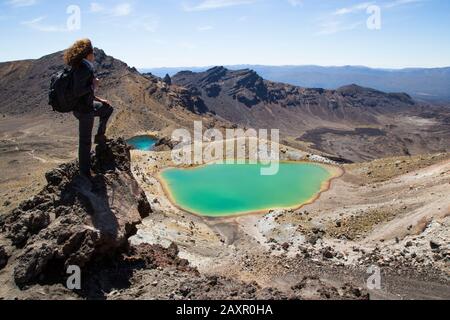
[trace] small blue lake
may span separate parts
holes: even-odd
[[[141,136],[137,136],[127,140],[127,143],[134,149],[144,151],[151,151],[154,147],[157,141],[154,137],[153,137],[145,135]]]

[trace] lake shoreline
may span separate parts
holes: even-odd
[[[137,150],[147,152],[152,151],[158,141],[158,139],[156,136],[147,134],[142,134],[144,135],[137,135],[130,138],[126,140],[126,142],[132,149],[133,150]]]
[[[209,163],[184,167],[168,166],[162,169],[156,174],[156,178],[162,187],[164,194],[172,205],[179,210],[196,216],[205,219],[213,221],[219,221],[234,220],[241,217],[256,215],[263,215],[273,210],[299,210],[305,206],[309,205],[320,199],[321,195],[329,190],[330,190],[333,181],[341,177],[345,174],[345,169],[339,166],[321,163],[302,160],[301,161],[288,160],[284,161],[280,161],[280,163],[287,163],[302,164],[300,163],[314,164],[325,168],[330,174],[332,176],[322,183],[319,191],[310,198],[298,205],[289,207],[276,207],[266,208],[259,210],[245,211],[235,214],[220,215],[216,216],[206,215],[190,210],[184,208],[177,204],[174,198],[173,194],[164,178],[162,176],[163,172],[170,169],[175,169],[194,170],[205,166],[212,165]]]

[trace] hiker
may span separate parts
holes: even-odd
[[[91,41],[87,38],[76,42],[64,53],[64,60],[67,65],[71,67],[73,74],[73,94],[76,99],[73,115],[79,120],[79,164],[80,174],[91,179],[91,160],[92,134],[95,116],[100,118],[98,130],[94,140],[95,144],[106,144],[106,135],[107,123],[113,112],[113,108],[108,101],[95,96],[95,91],[99,84],[99,79],[95,77],[93,64],[95,60],[94,51]]]

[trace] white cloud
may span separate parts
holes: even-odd
[[[158,17],[150,14],[140,14],[134,13],[133,6],[128,2],[123,2],[111,7],[98,2],[92,2],[90,5],[90,12],[103,15],[110,18],[125,17],[129,17],[129,22],[120,21],[120,25],[133,31],[140,32],[138,31],[152,32],[152,33],[156,32],[159,26],[159,21]]]
[[[352,30],[364,24],[364,21],[350,21],[349,15],[359,13],[366,12],[369,7],[378,3],[373,1],[371,2],[363,2],[347,7],[343,7],[336,10],[330,14],[325,17],[320,25],[319,35],[329,35],[334,34],[340,32]],[[399,6],[423,2],[428,0],[391,0],[378,5],[382,8],[389,9]]]
[[[372,2],[366,2],[358,4],[348,7],[344,7],[336,10],[333,14],[336,15],[344,15],[358,12],[368,10],[366,9],[374,3]]]
[[[131,4],[127,3],[123,3],[115,6],[111,11],[111,15],[118,17],[119,16],[126,16],[130,15],[132,11],[132,7]]]
[[[5,3],[13,7],[26,7],[35,5],[37,2],[37,0],[10,0]]]
[[[108,7],[100,3],[96,2],[92,2],[90,5],[90,12],[93,13],[99,13],[115,17],[119,17],[128,16],[132,13],[133,9],[131,4],[126,2],[122,3],[120,3],[112,7]]]
[[[368,7],[372,5],[376,4],[376,2],[364,2],[348,7],[344,7],[336,10],[333,14],[336,15],[345,15],[359,12],[367,10]],[[388,2],[383,4],[382,7],[387,9],[399,6],[415,3],[423,2],[426,0],[392,0]]]
[[[185,11],[203,11],[216,9],[220,9],[230,7],[255,3],[258,0],[204,0],[202,1],[196,5],[189,5],[185,4],[183,7]]]
[[[102,5],[96,2],[94,2],[90,4],[90,12],[95,13],[103,12],[105,11],[105,7]]]
[[[32,29],[43,32],[68,32],[69,30],[64,26],[48,25],[42,22],[48,17],[44,16],[42,16],[28,21],[25,21],[21,22],[21,24],[31,28]]]
[[[404,5],[415,3],[423,2],[426,0],[394,0],[384,5],[385,8],[391,8]]]
[[[339,8],[322,18],[317,35],[330,35],[335,34],[341,32],[353,30],[360,26],[365,22],[361,21],[350,21],[349,15],[362,12],[366,12],[367,8],[371,6],[374,2],[362,2],[352,6]]]

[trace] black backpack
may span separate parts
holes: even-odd
[[[74,111],[77,100],[74,96],[73,91],[73,73],[72,69],[66,68],[62,71],[61,71],[52,77],[50,86],[49,99],[49,105],[52,106],[54,111],[62,113],[68,113]]]

